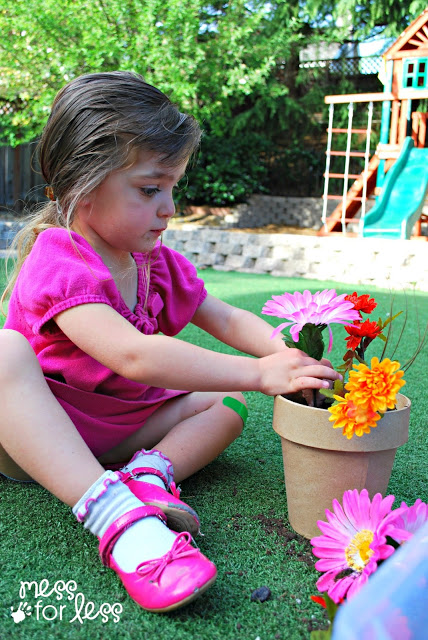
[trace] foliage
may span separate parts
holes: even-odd
[[[187,191],[179,196],[181,202],[227,204],[244,201],[251,192],[266,190],[272,194],[320,195],[327,116],[324,95],[331,93],[352,93],[361,89],[344,77],[328,78],[324,70],[299,69],[299,51],[308,45],[320,42],[343,42],[359,36],[383,32],[397,36],[424,8],[422,0],[413,0],[409,7],[391,0],[361,4],[353,0],[325,1],[315,0],[279,0],[267,3],[262,0],[240,0],[206,3],[202,0],[69,0],[44,0],[42,11],[39,0],[3,0],[0,9],[0,27],[4,36],[0,42],[0,142],[13,145],[33,140],[42,130],[55,94],[66,82],[83,73],[121,69],[140,72],[147,81],[160,87],[185,111],[194,114],[205,130],[199,167],[192,170]],[[337,106],[336,127],[346,121],[345,109]]]
[[[234,110],[245,111],[248,96],[265,97],[268,109],[275,110],[274,102],[288,91],[272,75],[277,59],[287,55],[294,43],[301,37],[293,20],[277,22],[277,18],[288,14],[287,3],[281,1],[277,12],[273,12],[262,0],[254,0],[250,5],[243,0],[207,5],[201,0],[144,0],[95,0],[89,4],[84,0],[44,0],[42,12],[38,0],[4,0],[0,14],[0,28],[9,35],[0,42],[0,68],[2,76],[0,95],[4,105],[1,119],[3,138],[12,143],[31,139],[40,132],[55,93],[65,82],[82,73],[105,70],[122,69],[132,70],[143,74],[147,81],[160,87],[187,111],[192,113],[216,134],[223,131]]]
[[[348,38],[351,34],[356,38],[376,37],[380,35],[398,37],[405,28],[426,9],[426,0],[411,0],[410,3],[405,2],[401,3],[394,0],[383,0],[371,1],[362,3],[358,0],[308,0],[304,5],[305,18],[311,21],[314,26],[321,27],[327,23],[335,22],[337,28],[342,31],[342,38]]]
[[[196,164],[187,171],[188,186],[178,193],[177,203],[204,204],[209,203],[215,206],[230,205],[246,201],[251,194],[265,191],[263,183],[267,176],[267,167],[263,160],[263,150],[269,147],[269,142],[259,135],[246,135],[226,138],[213,135],[207,136],[203,139],[199,156]]]
[[[244,130],[262,130],[271,138],[279,130],[297,132],[293,127],[296,117],[299,124],[310,114],[306,91],[300,91],[299,50],[309,43],[324,41],[342,42],[353,35],[371,32],[382,24],[397,35],[424,8],[422,0],[413,0],[410,7],[388,0],[361,4],[353,0],[341,0],[337,3],[314,0],[278,0],[269,4],[261,0],[206,3],[202,0],[136,0],[44,0],[41,12],[39,0],[3,0],[0,12],[0,28],[4,36],[0,43],[0,121],[3,139],[13,144],[33,139],[41,130],[54,95],[65,82],[82,73],[118,69],[134,70],[144,75],[147,81],[159,86],[186,110],[194,114],[212,134],[219,135],[235,135]]]

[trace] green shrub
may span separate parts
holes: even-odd
[[[270,143],[260,136],[247,134],[234,137],[219,137],[212,135],[208,135],[203,138],[199,155],[195,163],[187,170],[188,182],[186,187],[178,192],[177,200],[179,207],[187,204],[220,206],[229,205],[245,202],[251,194],[267,191],[264,185],[267,178],[268,169],[263,159],[263,155]]]

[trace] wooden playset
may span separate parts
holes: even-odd
[[[354,94],[326,96],[325,101],[329,106],[323,215],[320,235],[327,235],[340,232],[351,236],[400,238],[421,237],[421,223],[428,222],[428,216],[422,212],[428,192],[428,140],[426,132],[428,114],[421,101],[428,100],[428,8],[401,34],[397,40],[383,55],[385,65],[384,88],[383,93]],[[380,141],[374,154],[370,158],[370,143],[374,102],[382,102]],[[367,128],[353,128],[354,106],[357,102],[367,103]],[[348,104],[348,128],[334,128],[334,104]],[[343,179],[343,193],[339,195],[329,195],[329,178]],[[361,157],[365,167],[360,175],[349,173],[350,158]],[[330,163],[333,156],[343,156],[345,165],[342,173],[330,172]],[[346,134],[346,150],[333,149],[334,134]],[[352,151],[353,135],[365,136],[365,151]],[[340,201],[331,214],[327,215],[327,202],[335,199]],[[367,199],[372,195],[376,196],[376,203],[371,211],[366,212]],[[359,225],[359,232],[355,232],[355,224]]]

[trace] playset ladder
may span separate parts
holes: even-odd
[[[346,225],[360,208],[362,209],[361,215],[364,219],[367,197],[374,189],[378,159],[370,161],[370,142],[373,113],[373,101],[369,101],[367,125],[365,129],[353,127],[354,102],[350,101],[348,105],[348,125],[346,129],[333,128],[334,110],[334,102],[329,103],[329,122],[327,132],[327,142],[325,178],[324,187],[322,221],[323,225],[322,234],[332,232],[337,226],[341,226],[342,233],[346,234]],[[346,151],[332,150],[332,135],[336,133],[347,133],[347,140]],[[343,195],[329,195],[329,178],[338,178],[343,179]],[[353,174],[349,173],[350,160],[353,156],[364,158],[364,171],[360,174]],[[330,172],[331,156],[343,156],[345,160],[344,173],[336,173]],[[352,151],[352,134],[364,134],[366,139],[365,151]],[[340,200],[341,204],[336,207],[331,216],[327,217],[327,208],[328,200]],[[354,179],[355,183],[349,191],[349,179]]]

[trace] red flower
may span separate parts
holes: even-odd
[[[312,601],[313,601],[318,604],[319,604],[324,608],[326,608],[326,605],[325,600],[322,596],[312,595],[310,597]]]
[[[352,302],[355,310],[369,314],[373,311],[377,304],[373,298],[371,298],[366,294],[360,296],[359,297],[355,291],[354,293],[349,295],[345,297],[345,300]]]
[[[367,320],[363,321],[365,322],[358,321],[351,325],[346,325],[345,330],[351,335],[346,340],[348,349],[355,350],[359,346],[362,339],[366,337],[372,340],[378,336],[382,331],[381,326],[380,328],[376,322]]]

